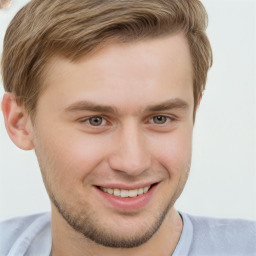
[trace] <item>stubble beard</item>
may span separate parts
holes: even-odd
[[[177,189],[170,199],[168,204],[165,208],[160,211],[156,213],[152,213],[151,216],[154,215],[154,222],[148,223],[148,221],[144,219],[145,225],[143,225],[143,231],[132,236],[121,237],[120,234],[114,232],[110,229],[105,227],[103,224],[98,224],[103,222],[102,218],[99,222],[96,218],[97,215],[88,207],[84,206],[83,209],[78,210],[77,207],[78,204],[72,205],[72,203],[69,205],[63,200],[54,191],[54,187],[52,183],[50,177],[42,170],[46,170],[46,166],[41,165],[45,161],[40,161],[40,158],[37,153],[38,160],[45,186],[51,201],[57,209],[60,214],[63,218],[69,225],[72,229],[81,234],[86,238],[98,244],[106,247],[117,248],[132,248],[137,247],[147,242],[159,229],[169,211],[173,206],[175,202],[180,195],[184,187],[188,177],[190,168],[190,162],[186,167],[186,171],[184,172],[184,176]]]
[[[90,210],[79,215],[78,214],[74,214],[72,210],[68,210],[65,206],[56,199],[52,193],[50,196],[52,202],[55,206],[61,215],[72,228],[77,232],[81,234],[86,238],[98,244],[106,247],[117,248],[132,248],[137,247],[147,242],[157,231],[160,227],[170,209],[174,205],[171,202],[160,215],[158,215],[153,224],[144,226],[144,231],[139,234],[134,234],[132,237],[130,236],[123,237],[117,234],[110,229],[98,223],[102,223],[102,220],[98,222],[94,214],[89,212]]]
[[[51,189],[47,189],[50,198],[52,202],[57,209],[60,214],[69,225],[72,229],[81,234],[86,238],[98,244],[106,247],[117,248],[132,248],[137,247],[145,243],[158,231],[166,217],[168,213],[181,193],[183,189],[187,179],[189,171],[187,173],[185,180],[181,186],[177,190],[170,200],[169,204],[163,209],[160,213],[154,214],[154,222],[148,223],[145,219],[146,225],[143,226],[143,231],[132,236],[123,237],[102,225],[102,219],[98,221],[95,214],[88,207],[85,211],[86,206],[78,213],[74,206],[73,209],[69,207],[55,196]]]

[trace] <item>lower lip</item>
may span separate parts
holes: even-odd
[[[98,188],[96,188],[101,197],[103,197],[104,201],[106,202],[116,209],[117,209],[121,211],[134,211],[144,207],[149,204],[154,194],[157,185],[153,185],[147,193],[140,195],[136,197],[132,197],[124,198],[115,196],[107,193],[103,191]]]

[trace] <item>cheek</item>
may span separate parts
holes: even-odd
[[[187,170],[190,165],[191,160],[192,144],[192,132],[184,132],[178,131],[169,134],[166,138],[158,142],[154,142],[155,148],[155,154],[157,158],[159,163],[165,167],[168,171],[170,176],[174,177],[175,176],[179,176],[186,170]]]
[[[85,134],[81,133],[73,134],[62,130],[55,133],[57,134],[49,134],[48,132],[46,137],[42,132],[38,137],[36,145],[36,150],[40,157],[40,161],[45,168],[42,168],[48,171],[49,173],[49,169],[57,176],[62,179],[77,179],[82,180],[86,176],[92,172],[101,162],[104,158],[105,152],[105,146],[106,144],[93,136],[89,136]]]

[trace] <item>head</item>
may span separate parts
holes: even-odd
[[[120,1],[116,0],[110,1],[68,1],[34,0],[20,10],[11,23],[6,33],[2,61],[2,74],[5,90],[14,94],[18,104],[23,105],[29,113],[34,114],[36,110],[37,101],[44,87],[47,68],[47,64],[54,55],[61,55],[71,60],[76,61],[103,46],[111,40],[117,40],[121,42],[131,42],[151,38],[155,38],[180,32],[184,33],[189,45],[193,68],[194,114],[205,87],[208,70],[212,63],[212,54],[210,45],[205,32],[207,25],[207,16],[204,8],[199,0],[188,1],[184,0],[160,1]]]
[[[25,149],[35,149],[47,191],[52,201],[54,217],[61,216],[71,227],[90,239],[102,245],[116,247],[132,247],[140,245],[149,240],[161,226],[184,186],[189,172],[191,157],[192,129],[197,106],[205,86],[207,73],[212,61],[211,49],[205,33],[207,18],[204,8],[199,0],[145,1],[120,0],[99,1],[33,0],[19,12],[10,24],[5,37],[2,64],[2,71],[5,90],[11,94],[14,100],[3,100],[3,107],[7,129],[12,139],[17,142],[17,130],[21,131],[22,139],[16,144]],[[9,118],[12,112],[16,115],[16,119]],[[127,198],[118,197],[119,192],[123,194]]]

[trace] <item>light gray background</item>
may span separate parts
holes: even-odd
[[[206,215],[228,217],[256,219],[256,89],[256,4],[254,0],[203,0],[209,15],[209,23],[208,34],[212,45],[214,56],[214,65],[209,74],[207,86],[197,117],[194,133],[193,159],[190,177],[183,194],[176,204],[177,209],[199,215]],[[19,215],[25,215],[49,210],[50,206],[48,198],[44,189],[36,159],[33,152],[25,152],[15,147],[7,136],[4,126],[2,115],[0,115],[0,219],[8,218]],[[7,10],[0,10],[0,51],[2,51],[2,40],[8,24],[18,9],[28,1],[24,0],[14,0],[11,8]],[[0,90],[0,99],[4,92],[1,85]]]

